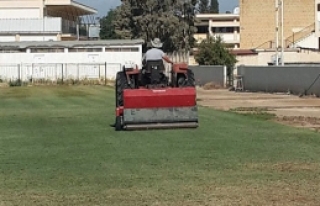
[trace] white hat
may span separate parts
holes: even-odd
[[[154,40],[151,40],[151,43],[153,47],[160,48],[162,47],[163,43],[162,44],[159,38],[154,38]]]

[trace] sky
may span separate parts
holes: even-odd
[[[116,6],[120,5],[120,0],[74,0],[76,1],[83,4],[90,6],[98,10],[98,12],[97,16],[101,17],[106,16],[109,10],[116,7]],[[226,11],[230,11],[232,12],[235,7],[238,6],[238,1],[240,0],[219,0],[219,7],[220,13],[225,13]]]

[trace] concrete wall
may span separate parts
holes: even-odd
[[[223,66],[218,66],[211,65],[207,66],[189,66],[189,70],[190,69],[194,72],[195,76],[196,84],[201,86],[206,84],[207,83],[215,83],[216,85],[225,86],[227,81],[227,77],[226,68]]]
[[[39,18],[43,16],[43,4],[41,0],[1,0],[0,3],[0,18],[28,18],[32,17],[35,18]]]
[[[239,0],[240,8],[240,23],[241,27],[240,31],[241,35],[241,40],[240,44],[242,49],[254,48],[262,44],[267,41],[275,40],[276,15],[275,10],[275,0]],[[310,25],[315,22],[315,0],[291,0],[289,1],[284,1],[284,34],[285,38],[286,38],[292,35],[292,29],[304,28]]]
[[[112,63],[124,64],[126,62],[133,62],[141,68],[141,58],[142,60],[141,45],[132,46],[128,48],[134,47],[138,47],[139,51],[124,52],[120,51],[115,52],[113,51],[91,52],[74,52],[70,53],[66,52],[56,53],[0,53],[0,64],[13,64],[30,63],[28,64],[37,63],[105,63],[103,62]],[[124,48],[127,46],[118,46],[118,48]]]
[[[65,79],[63,80],[71,79],[75,80],[92,79],[98,80],[105,79],[114,80],[116,77],[116,73],[121,70],[122,64],[118,63],[82,63],[78,64],[74,63],[36,63],[30,64],[27,63],[23,64],[0,64],[0,79],[3,81],[15,80],[19,79],[23,81],[28,81],[31,79],[34,81],[39,80],[43,80],[56,81],[59,79]]]
[[[289,91],[294,94],[299,94],[304,93],[304,91],[308,89],[320,74],[320,66],[313,66],[286,66],[282,67],[272,66],[241,66],[237,68],[237,74],[243,76],[243,82],[244,90],[251,91],[274,92],[287,92]],[[320,77],[308,92],[307,94],[313,94],[320,95]]]
[[[284,62],[287,63],[295,63],[300,62],[304,63],[306,62],[319,63],[320,61],[320,52],[315,52],[311,51],[301,50],[300,52],[292,51],[288,51],[284,53]],[[271,51],[273,52],[259,52],[258,54],[238,56],[237,57],[238,62],[237,62],[236,66],[243,65],[252,65],[267,66],[271,61],[273,55],[275,55],[275,51]],[[278,54],[281,55],[281,53]]]
[[[297,47],[301,47],[308,48],[318,49],[319,45],[319,40],[315,33],[313,33],[311,34],[305,38],[304,38],[298,42],[295,43],[296,48]]]

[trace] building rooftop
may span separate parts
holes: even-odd
[[[89,15],[97,14],[98,11],[94,8],[80,3],[74,0],[58,0],[60,1],[54,0],[46,0],[45,3],[46,7],[47,5],[51,10],[53,9],[59,11],[63,11],[71,13],[76,11],[78,16]]]
[[[206,14],[205,13],[203,14],[197,14],[196,17],[197,19],[204,20],[210,20],[208,19],[215,20],[230,20],[239,19],[240,17],[240,15],[238,14],[214,14],[210,13]]]
[[[51,48],[53,47],[58,48],[62,48],[83,47],[87,47],[106,46],[111,46],[116,45],[114,46],[125,45],[139,45],[144,43],[144,40],[140,39],[135,39],[131,40],[111,40],[79,41],[49,41],[43,42],[39,41],[17,42],[0,42],[0,49],[16,49],[37,48]]]

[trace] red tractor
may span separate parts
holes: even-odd
[[[194,128],[198,127],[198,110],[196,100],[196,93],[194,73],[188,67],[188,65],[183,63],[173,64],[169,75],[165,75],[165,67],[163,61],[148,61],[144,67],[140,69],[136,66],[123,66],[122,71],[117,72],[115,93],[116,105],[116,118],[115,127],[116,131],[123,130],[150,129],[165,128]]]

